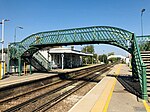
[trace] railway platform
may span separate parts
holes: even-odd
[[[69,73],[77,71],[84,69],[86,69],[90,67],[98,66],[100,64],[93,64],[95,65],[90,65],[76,68],[70,69],[62,69],[64,70],[60,69],[54,69],[48,73],[36,73],[30,74],[19,76],[18,75],[18,74],[11,75],[7,75],[6,78],[5,78],[2,80],[0,80],[0,89],[6,88],[10,86],[17,85],[30,82],[43,79],[50,78],[57,76],[59,75],[57,74],[65,73]]]
[[[139,89],[136,83],[131,80],[130,81],[131,73],[131,72],[127,65],[123,64],[117,64],[119,65],[115,65],[112,69],[108,74],[108,75],[103,78],[94,88],[90,91],[80,100],[68,111],[71,112],[113,112],[150,112],[150,108],[149,106],[150,104],[145,101],[140,99],[136,93],[136,88],[137,90]],[[133,90],[131,89],[127,89],[127,86],[123,84],[123,82],[127,82],[132,87],[133,85],[134,89]],[[130,90],[134,91],[135,92],[130,93],[132,92]],[[127,81],[122,81],[125,80]]]

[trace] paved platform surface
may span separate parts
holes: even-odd
[[[91,67],[97,66],[101,64],[92,64],[94,65],[89,65],[81,67],[69,69],[51,69],[53,70],[49,72],[61,73],[64,73],[76,71],[83,69],[85,69]]]
[[[93,89],[88,93],[74,106],[72,108],[69,112],[76,112],[74,111],[81,112],[119,112],[150,112],[150,111],[146,109],[145,105],[143,102],[143,100],[138,100],[137,96],[133,94],[132,94],[124,88],[122,84],[114,77],[121,76],[131,77],[131,71],[127,65],[123,64],[118,64],[117,66],[116,64],[108,74],[108,76],[104,77],[104,79],[109,77],[114,78],[115,78],[115,81],[113,81],[113,84],[110,84],[110,81],[106,83],[99,83],[95,86],[99,85],[100,88],[94,87],[96,90]],[[92,91],[96,91],[95,95],[93,95]],[[145,104],[147,104],[147,108],[150,108],[148,103]],[[103,90],[103,92],[101,91],[99,90]],[[97,98],[95,101],[95,97]],[[130,82],[133,83],[135,82]],[[103,89],[106,88],[108,89]],[[106,79],[105,81],[107,81]],[[103,94],[104,93],[106,94]]]
[[[104,78],[95,86],[76,104],[68,111],[71,112],[96,112],[98,110],[99,112],[103,112],[102,111],[105,106],[107,99],[107,98],[109,95],[109,90],[110,92],[114,84],[114,82],[117,80],[113,77],[106,77]],[[101,102],[102,101],[104,102]],[[102,108],[99,108],[100,107]]]
[[[12,76],[10,74],[10,76],[1,80],[0,81],[0,88],[2,88],[12,85],[21,83],[26,82],[27,82],[40,79],[43,78],[41,79],[51,77],[57,75],[57,74],[52,73],[54,74],[44,73],[35,73],[31,75],[30,75],[16,76],[18,75]]]
[[[146,112],[146,110],[142,101],[143,100],[139,100],[139,99],[136,95],[132,94],[128,91],[121,85],[119,81],[117,81],[114,89],[113,92],[108,108],[107,112]],[[124,64],[122,64],[120,69],[120,73],[116,73],[116,69],[121,65],[116,65],[114,68],[109,74],[120,76],[130,76],[131,74],[130,70],[128,66]]]
[[[31,81],[41,79],[50,77],[58,75],[58,73],[64,73],[71,72],[87,68],[99,65],[100,64],[96,64],[92,65],[81,67],[70,69],[63,69],[65,70],[59,69],[55,69],[48,73],[36,73],[30,74],[19,76],[18,75],[18,74],[9,75],[5,78],[1,80],[0,81],[0,88],[2,88],[12,85],[22,83]]]

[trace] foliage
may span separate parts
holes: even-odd
[[[106,63],[107,64],[108,63],[107,56],[106,54],[102,54],[104,55],[99,55],[99,58],[98,59],[102,62]]]
[[[94,52],[94,46],[92,45],[87,46],[83,47],[81,51],[85,53],[90,53],[94,54],[95,50]]]
[[[118,57],[114,58],[116,57],[112,58],[111,57],[108,61],[112,62],[110,63],[116,62],[121,60],[122,59]]]
[[[110,52],[109,54],[108,52],[108,56],[114,55],[114,52]]]
[[[3,51],[4,49],[4,53],[7,53],[7,48],[4,48]],[[1,50],[0,48],[0,53],[2,53],[2,49]]]
[[[83,47],[81,51],[85,53],[89,53],[94,54],[95,50],[94,52],[94,46],[92,45],[87,46]],[[83,63],[86,64],[92,64],[94,61],[94,59],[90,56],[83,56]],[[93,56],[94,56],[94,55],[93,54]]]

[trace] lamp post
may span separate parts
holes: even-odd
[[[145,11],[145,9],[142,9],[141,12],[141,28],[142,38],[143,36],[143,22],[142,18],[143,14]]]
[[[17,28],[22,29],[24,28],[20,26],[16,26],[18,27],[15,27],[15,31],[14,38],[14,44],[16,41],[16,32]]]
[[[3,55],[4,47],[4,25],[5,21],[10,21],[6,19],[3,19],[1,23],[0,24],[2,24],[2,37],[1,41],[2,45],[2,57],[1,62],[2,66],[1,75],[1,79],[4,78],[4,60],[5,62],[4,57],[4,53]]]

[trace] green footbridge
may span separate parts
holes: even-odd
[[[43,32],[36,33],[31,35],[20,42],[12,43],[8,46],[8,73],[12,64],[12,63],[18,67],[19,74],[21,74],[22,70],[21,69],[22,62],[26,62],[32,66],[39,71],[46,72],[50,70],[50,63],[45,58],[39,51],[41,49],[45,47],[56,46],[72,45],[93,44],[108,44],[116,46],[125,50],[131,54],[132,58],[132,74],[133,78],[138,78],[140,83],[141,93],[141,97],[146,100],[148,99],[147,90],[146,69],[146,67],[142,60],[140,52],[142,50],[150,50],[149,41],[150,43],[150,36],[137,36],[133,33],[129,31],[122,29],[114,27],[104,26],[93,26],[91,27],[75,28],[71,29],[59,30]]]

